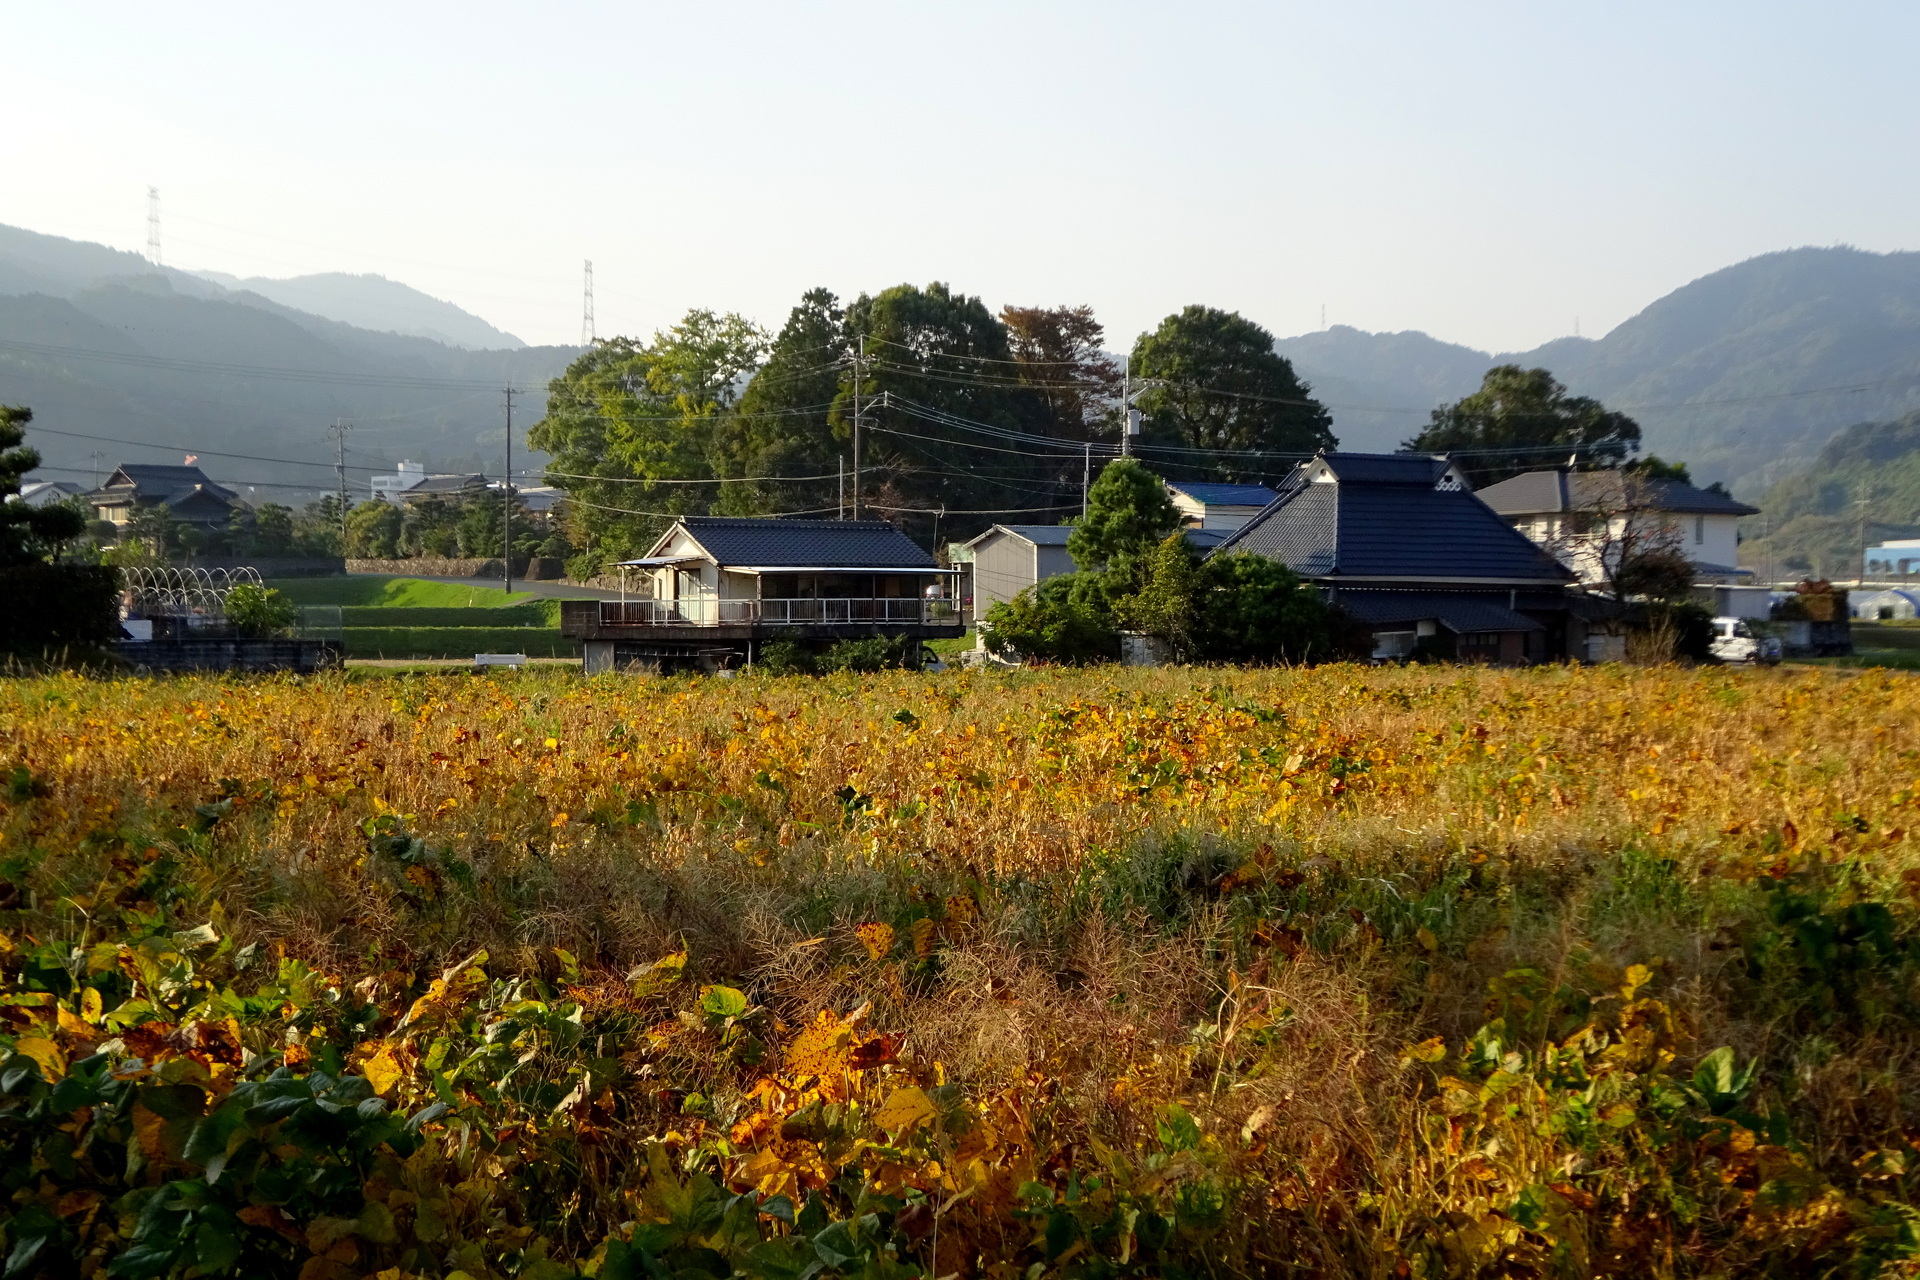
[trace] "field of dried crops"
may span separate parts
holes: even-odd
[[[963,1276],[1911,1275],[1920,1252],[1920,931],[1916,925],[1920,686],[1907,676],[1798,670],[1323,668],[1302,671],[1108,670],[736,680],[582,680],[575,676],[117,682],[53,676],[0,685],[0,1174],[7,1280],[41,1275],[362,1277]]]

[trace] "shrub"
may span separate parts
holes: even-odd
[[[997,654],[1014,654],[1043,661],[1074,665],[1117,660],[1120,649],[1119,636],[1111,618],[1094,598],[1097,585],[1092,575],[1068,573],[1023,590],[1010,601],[993,605],[985,617],[987,647]]]
[[[800,642],[794,639],[784,638],[766,642],[759,647],[756,656],[756,666],[770,675],[810,674],[817,669],[813,654]]]
[[[227,620],[244,636],[259,638],[285,633],[300,620],[300,608],[279,590],[250,583],[244,583],[231,589],[224,602]]]
[[[918,641],[894,637],[868,637],[835,642],[814,664],[815,669],[837,672],[876,672],[889,669],[918,667]]]

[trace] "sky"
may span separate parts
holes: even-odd
[[[168,265],[274,277],[318,271],[377,272],[456,303],[535,344],[580,339],[582,260],[594,261],[598,335],[650,333],[695,307],[739,312],[775,329],[804,290],[823,285],[844,296],[937,279],[999,305],[1093,305],[1114,348],[1191,302],[1238,311],[1284,337],[1340,323],[1375,331],[1415,329],[1489,351],[1522,350],[1569,332],[1597,336],[1686,281],[1756,254],[1804,244],[1920,249],[1920,186],[1910,54],[1920,43],[1920,7],[1909,3],[1690,3],[840,4],[387,4],[0,5],[6,93],[0,100],[0,223],[144,251],[148,185],[161,189],[163,255]]]

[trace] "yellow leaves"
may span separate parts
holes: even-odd
[[[1402,1063],[1418,1062],[1431,1064],[1443,1060],[1446,1055],[1446,1047],[1444,1037],[1434,1036],[1424,1041],[1403,1047],[1397,1055]]]
[[[1630,1002],[1634,1000],[1638,991],[1652,981],[1653,975],[1652,970],[1645,964],[1634,964],[1627,968],[1621,990],[1622,1000]]]
[[[416,1000],[395,1031],[407,1030],[424,1021],[444,1016],[455,1008],[475,989],[487,982],[487,976],[481,967],[488,959],[488,952],[481,948],[462,961],[444,971],[442,975],[432,981],[426,994]]]
[[[407,1073],[396,1058],[393,1046],[389,1043],[382,1042],[374,1053],[361,1064],[360,1070],[376,1093],[384,1097],[389,1096],[392,1089]]]
[[[652,962],[638,966],[628,972],[626,978],[635,997],[643,999],[657,995],[679,980],[683,973],[687,962],[687,952],[682,950]]]
[[[29,1034],[18,1039],[14,1046],[15,1052],[31,1060],[39,1066],[42,1077],[50,1083],[57,1082],[65,1075],[67,1068],[66,1056],[58,1044],[52,1040],[37,1034]]]
[[[1430,953],[1437,953],[1439,946],[1437,938],[1430,929],[1423,926],[1416,931],[1416,938],[1423,949]]]
[[[932,955],[936,938],[937,923],[929,917],[921,917],[911,923],[910,932],[916,957],[922,959]]]
[[[864,1005],[844,1018],[838,1018],[829,1011],[822,1011],[811,1024],[796,1036],[785,1052],[784,1063],[789,1073],[797,1077],[818,1077],[823,1085],[843,1075],[849,1068],[855,1040],[855,1027],[866,1015],[869,1006]]]
[[[864,947],[871,959],[878,960],[887,956],[892,950],[895,939],[895,931],[892,925],[881,922],[868,922],[855,927],[855,935]]]
[[[875,1114],[874,1122],[889,1133],[897,1135],[911,1130],[937,1115],[937,1109],[928,1095],[918,1087],[907,1087],[896,1090]]]

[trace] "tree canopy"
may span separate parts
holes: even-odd
[[[866,340],[860,394],[867,431],[862,438],[862,491],[865,508],[927,538],[942,507],[957,513],[946,522],[947,536],[960,536],[1000,518],[1068,511],[1068,500],[1049,482],[1051,461],[1042,449],[1020,448],[966,425],[983,425],[995,431],[1037,432],[1045,425],[1040,400],[1018,378],[1007,329],[980,300],[937,282],[921,288],[905,284],[854,300],[846,314],[851,337]],[[848,378],[835,400],[832,417],[837,433],[849,434],[853,423],[853,384]]]
[[[1290,362],[1275,351],[1273,334],[1238,314],[1194,304],[1163,320],[1156,330],[1137,339],[1131,355],[1132,376],[1151,385],[1137,400],[1144,415],[1142,451],[1168,460],[1168,468],[1195,478],[1249,479],[1289,470],[1285,457],[1244,457],[1247,451],[1305,455],[1337,444],[1330,415],[1296,374]],[[1244,456],[1205,457],[1180,450],[1237,452]]]
[[[549,453],[548,479],[569,493],[569,517],[574,544],[594,543],[600,561],[641,553],[673,516],[705,512],[712,502],[717,425],[738,399],[738,390],[767,349],[765,332],[740,316],[696,309],[645,344],[623,337],[597,343],[550,384],[546,415],[527,435],[530,447]]]
[[[819,288],[808,291],[794,308],[733,409],[717,423],[712,454],[716,474],[734,482],[721,485],[713,509],[724,514],[748,515],[830,509],[839,503],[839,473],[849,448],[831,418],[846,370],[850,341],[844,312],[833,292]]]
[[[1572,455],[1584,466],[1620,466],[1640,448],[1641,432],[1636,421],[1587,397],[1574,397],[1546,369],[1501,365],[1487,371],[1480,389],[1450,406],[1433,410],[1428,427],[1402,445],[1408,450],[1437,453],[1463,453],[1456,463],[1477,488],[1532,470],[1561,466]]]

